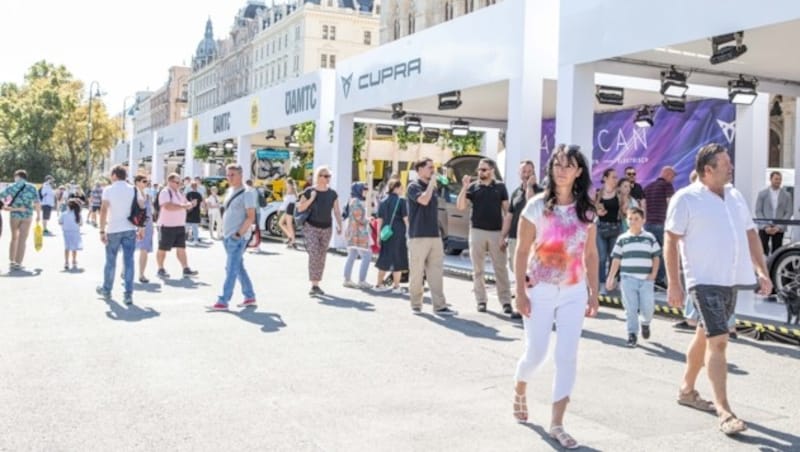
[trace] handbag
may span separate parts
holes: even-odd
[[[296,228],[299,228],[303,226],[311,215],[311,212],[314,207],[313,202],[308,208],[301,212],[299,210],[295,209],[294,217],[295,221]],[[308,189],[304,195],[307,199],[310,199],[311,189]],[[308,196],[305,196],[307,192]]]
[[[383,243],[383,241],[388,241],[393,235],[393,230],[392,226],[395,216],[398,207],[400,203],[399,197],[395,205],[393,212],[390,219],[390,222],[382,227],[380,233],[380,239]]]
[[[138,199],[138,192],[134,187],[134,194],[128,219],[133,225],[140,228],[145,226],[147,219],[147,215],[146,208],[142,208],[139,204]]]

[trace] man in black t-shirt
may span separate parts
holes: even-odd
[[[187,233],[191,233],[191,240],[189,243],[192,245],[198,245],[200,241],[199,238],[199,225],[201,221],[201,205],[203,201],[203,196],[199,193],[197,182],[191,182],[189,189],[186,191],[185,196],[188,202],[192,203],[192,207],[186,212],[186,225]]]
[[[510,284],[507,266],[506,246],[502,236],[504,218],[508,209],[508,193],[504,184],[495,180],[494,175],[496,165],[492,160],[484,158],[478,163],[478,181],[471,182],[471,175],[465,175],[462,181],[462,187],[457,200],[457,209],[466,210],[470,201],[472,208],[469,235],[470,256],[473,267],[473,291],[475,295],[479,312],[486,312],[488,298],[485,285],[484,267],[487,251],[493,264],[499,300],[506,314],[513,315]]]
[[[414,168],[419,178],[408,184],[407,192],[408,212],[408,247],[410,260],[409,265],[409,293],[412,310],[416,315],[421,312],[423,301],[423,274],[427,280],[430,288],[434,313],[445,316],[456,314],[447,307],[443,291],[443,274],[444,252],[438,225],[438,208],[433,161],[428,157],[415,163]]]
[[[642,201],[646,198],[643,186],[636,181],[636,170],[633,166],[625,167],[625,179],[620,179],[618,185],[622,183],[623,180],[627,179],[631,184],[631,189],[630,196],[638,201],[642,209],[644,210],[644,205]]]
[[[514,266],[518,224],[521,214],[530,198],[544,190],[537,182],[534,163],[528,159],[520,163],[519,173],[521,185],[511,193],[509,205],[509,214],[505,218],[502,235],[507,240],[505,241],[508,257],[508,262],[512,275],[516,275]]]

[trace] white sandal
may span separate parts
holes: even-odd
[[[513,415],[515,420],[519,423],[527,423],[528,419],[528,412],[526,400],[526,395],[521,395],[515,392],[514,397],[514,408]]]
[[[558,441],[561,446],[566,449],[576,449],[580,447],[577,441],[570,435],[565,431],[563,426],[551,426],[549,433],[550,437]]]

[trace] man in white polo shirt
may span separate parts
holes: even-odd
[[[682,284],[678,260],[679,250],[690,298],[700,315],[695,337],[687,350],[687,363],[677,401],[683,405],[706,411],[716,411],[719,417],[719,428],[724,434],[732,435],[746,430],[746,424],[733,414],[727,396],[727,368],[726,349],[728,341],[727,320],[735,312],[736,288],[754,285],[753,268],[758,276],[759,294],[768,295],[772,289],[756,227],[743,196],[731,184],[733,169],[726,147],[712,143],[701,148],[697,154],[695,168],[700,180],[677,192],[670,200],[667,213],[664,253],[668,282],[668,305],[678,308],[683,307],[684,289]],[[705,364],[714,394],[714,403],[702,399],[695,388],[696,379]]]
[[[102,195],[102,201],[100,213],[100,238],[106,249],[106,255],[103,284],[96,289],[97,293],[107,299],[110,298],[116,270],[117,255],[121,247],[123,253],[124,297],[125,305],[133,304],[134,253],[137,236],[137,227],[128,219],[131,215],[132,206],[135,196],[142,206],[143,201],[134,187],[126,182],[127,172],[125,167],[118,165],[113,168],[111,172],[112,184],[105,188]]]

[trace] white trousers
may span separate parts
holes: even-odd
[[[525,337],[525,350],[517,365],[516,382],[528,382],[544,362],[547,356],[554,321],[556,325],[556,340],[554,357],[555,365],[555,373],[553,389],[553,404],[570,395],[574,386],[576,375],[578,344],[581,334],[588,298],[587,288],[585,282],[569,286],[558,286],[545,283],[541,283],[526,291],[531,302],[531,314],[529,318],[523,318]]]

